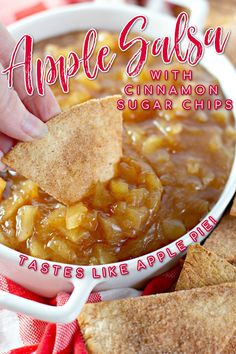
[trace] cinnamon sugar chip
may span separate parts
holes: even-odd
[[[206,286],[215,285],[227,282],[236,282],[236,267],[235,267],[225,260],[219,257],[215,254],[202,247],[199,245],[193,245],[188,248],[188,252],[181,272],[176,286],[176,290],[186,290],[194,288],[198,288]],[[225,349],[221,352],[227,354],[234,353],[236,349],[236,327],[234,332],[228,343],[225,344]]]
[[[233,204],[230,211],[230,215],[232,216],[236,216],[236,198],[235,196],[233,203]]]
[[[152,353],[177,353],[200,354],[221,353],[234,333],[236,322],[236,282],[200,288],[150,296],[144,296],[108,302],[104,301],[96,304],[86,304],[83,309],[78,319],[79,324],[89,353],[98,354],[126,354],[137,353],[141,354]]]
[[[215,253],[220,257],[225,259],[232,264],[236,265],[236,246],[235,248],[236,242],[236,218],[226,213],[221,220],[219,224],[207,239],[205,243],[204,242],[204,247],[210,251]]]
[[[94,183],[100,181],[104,182],[112,178],[114,174],[114,165],[120,160],[122,153],[122,113],[116,109],[116,102],[119,96],[113,96],[100,99],[94,99],[73,107],[69,110],[58,115],[50,120],[47,124],[49,129],[49,133],[45,138],[31,142],[19,142],[3,159],[4,163],[17,172],[27,178],[37,183],[39,187],[59,201],[67,205],[75,203],[87,194]]]
[[[176,286],[176,290],[186,290],[206,286],[215,285],[227,282],[236,282],[236,268],[224,259],[221,258],[212,252],[197,244],[196,245],[192,245],[188,248],[188,252],[181,272]]]

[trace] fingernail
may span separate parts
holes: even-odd
[[[6,170],[6,165],[5,164],[1,162],[2,157],[4,156],[3,152],[0,151],[0,171],[2,171]]]
[[[29,139],[24,139],[29,141],[33,139],[40,139],[44,137],[48,134],[48,129],[47,125],[38,119],[33,117],[28,117],[28,118],[23,120],[21,126],[22,130],[28,135]]]

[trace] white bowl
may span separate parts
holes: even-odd
[[[69,265],[45,261],[28,256],[23,265],[19,265],[22,255],[18,252],[0,244],[0,273],[20,284],[26,288],[40,295],[51,297],[62,291],[72,291],[72,295],[66,305],[57,308],[21,298],[5,292],[0,292],[0,305],[11,310],[29,315],[36,318],[51,322],[69,322],[75,319],[79,313],[89,294],[94,289],[101,290],[124,287],[139,287],[142,283],[155,275],[162,273],[172,267],[178,259],[184,255],[185,249],[181,250],[181,244],[187,247],[192,243],[191,232],[169,245],[147,255],[123,262],[101,266],[83,266]],[[47,11],[13,24],[9,29],[13,36],[17,39],[27,33],[32,35],[36,41],[73,31],[83,30],[93,27],[99,29],[118,31],[133,17],[142,14],[148,16],[149,24],[145,33],[151,37],[164,36],[172,36],[175,23],[175,19],[168,15],[162,15],[146,9],[135,6],[86,3]],[[219,80],[225,96],[232,99],[236,102],[235,91],[236,74],[234,68],[224,55],[217,55],[211,50],[207,49],[201,63],[205,68]],[[203,229],[202,223],[211,217],[218,221],[235,193],[236,185],[236,160],[235,160],[228,181],[220,198],[209,214],[192,231],[197,232],[198,228]],[[92,277],[92,269],[98,274],[103,270],[109,271],[110,267],[116,267],[118,273],[123,272],[128,269],[128,274],[119,275],[115,277],[97,278]],[[201,242],[210,234],[209,229],[204,235],[198,237],[197,242]],[[78,279],[75,275],[78,269],[84,272],[84,278]],[[141,261],[146,265],[146,269],[137,270],[137,264]],[[53,273],[55,264],[61,267],[57,277]],[[42,266],[51,268],[47,274],[40,271]],[[37,263],[38,270],[28,269],[30,263],[35,265]],[[171,252],[176,254],[173,258]],[[236,118],[235,108],[233,113]],[[216,225],[210,221],[213,227]],[[160,258],[165,255],[164,260]],[[72,276],[68,277],[71,272]]]

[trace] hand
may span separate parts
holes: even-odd
[[[38,95],[36,90],[32,96],[30,96],[25,92],[24,81],[24,74],[22,68],[15,69],[14,76],[14,88],[10,89],[8,85],[7,77],[1,73],[4,68],[8,67],[12,52],[15,46],[15,42],[5,27],[0,24],[0,109],[0,160],[3,154],[10,150],[17,140],[26,141],[30,141],[44,137],[47,133],[47,126],[45,123],[52,117],[59,113],[60,113],[60,108],[50,88],[47,86],[43,97]],[[19,55],[18,60],[23,59],[23,49]],[[5,168],[4,164],[0,161],[0,170]]]

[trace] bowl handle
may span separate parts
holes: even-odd
[[[190,24],[193,25],[197,26],[197,27],[199,31],[203,31],[205,23],[208,13],[209,6],[207,1],[205,0],[190,0],[192,1],[186,0],[166,0],[166,4],[167,3],[179,6],[184,7],[190,11]],[[155,0],[148,0],[147,3],[147,7],[153,8],[154,10],[158,2]]]
[[[11,311],[24,314],[39,320],[55,323],[69,323],[76,319],[80,312],[83,306],[86,302],[90,293],[99,282],[89,278],[72,281],[74,287],[73,291],[65,305],[61,306],[53,306],[45,304],[38,303],[38,302],[23,298],[13,294],[4,291],[0,291],[0,306]]]

